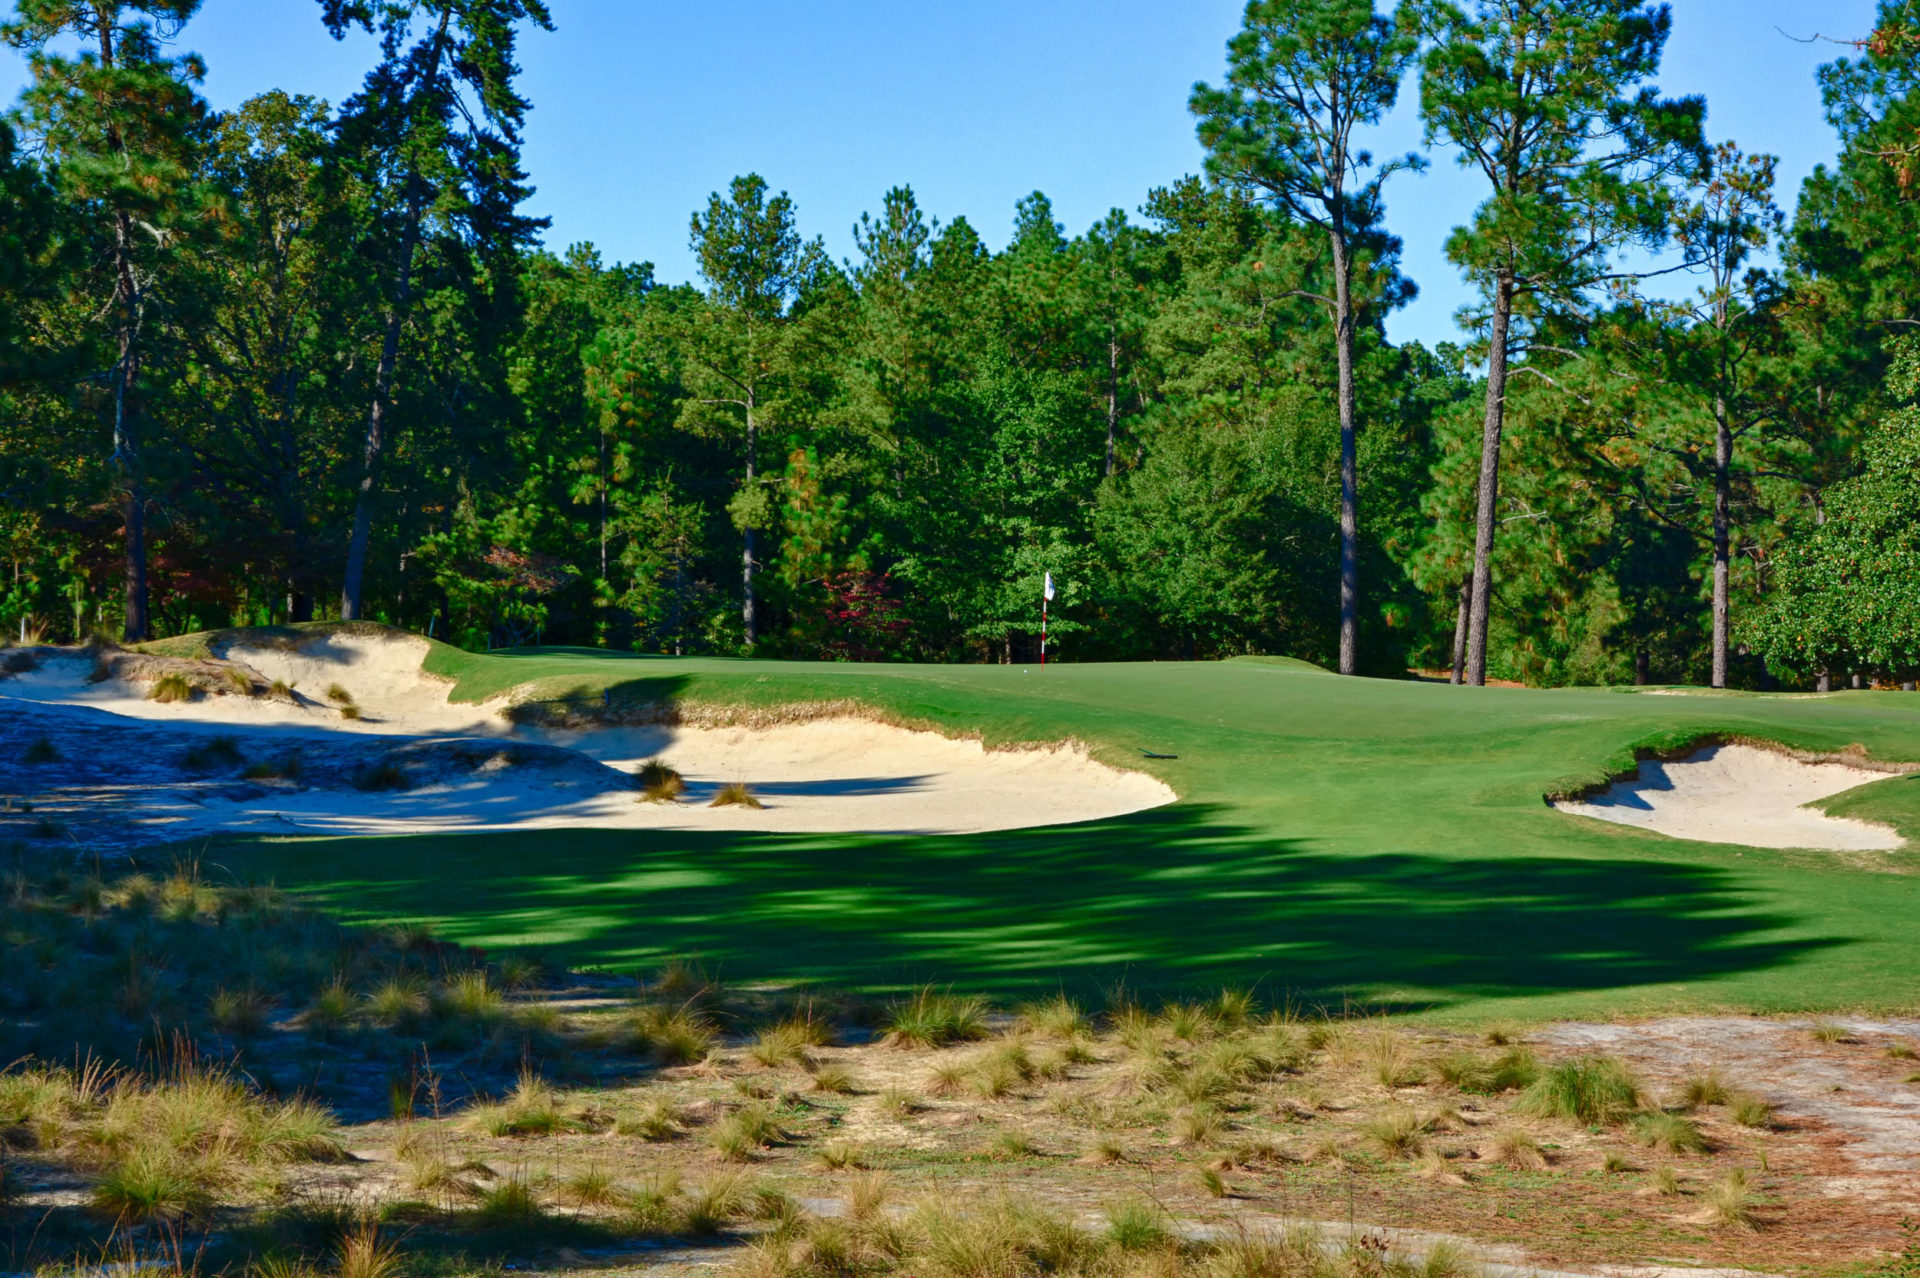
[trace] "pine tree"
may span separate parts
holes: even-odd
[[[1334,329],[1340,444],[1340,624],[1338,669],[1349,676],[1358,669],[1359,541],[1355,327],[1362,305],[1409,296],[1393,284],[1392,263],[1399,245],[1382,232],[1382,183],[1394,170],[1413,164],[1411,156],[1376,168],[1356,133],[1378,122],[1394,105],[1400,80],[1419,48],[1409,23],[1377,15],[1373,0],[1250,0],[1241,32],[1230,41],[1228,87],[1196,86],[1191,101],[1215,176],[1261,190],[1286,212],[1325,233],[1332,288],[1314,298],[1325,307]]]
[[[110,374],[111,472],[122,509],[124,556],[124,635],[129,642],[147,639],[150,626],[146,488],[143,453],[146,404],[143,360],[166,300],[164,275],[190,227],[207,213],[209,194],[195,182],[196,149],[207,108],[193,88],[205,70],[197,56],[165,57],[161,46],[193,16],[201,0],[18,0],[14,19],[0,28],[0,40],[29,52],[32,82],[23,95],[23,120],[57,162],[60,192],[70,216],[92,222],[104,233],[100,255],[111,297],[105,311],[114,359]],[[66,38],[79,42],[76,57],[55,50]]]
[[[514,88],[516,25],[525,21],[550,31],[552,22],[543,0],[321,0],[325,24],[337,39],[356,26],[380,36],[382,56],[360,92],[343,105],[338,124],[340,165],[353,169],[374,202],[360,255],[379,272],[383,294],[379,343],[341,598],[342,617],[351,620],[363,616],[367,558],[404,337],[415,306],[417,259],[423,240],[437,227],[483,254],[516,251],[545,223],[515,211],[530,192],[519,164],[520,130],[529,104]]]
[[[1457,147],[1461,165],[1479,170],[1491,190],[1469,225],[1454,230],[1447,254],[1479,286],[1486,304],[1487,370],[1465,676],[1469,684],[1485,683],[1494,535],[1498,524],[1500,451],[1511,355],[1524,352],[1528,323],[1547,310],[1581,310],[1589,290],[1613,276],[1612,256],[1623,244],[1658,245],[1667,230],[1668,181],[1705,165],[1702,98],[1662,99],[1646,83],[1656,72],[1671,23],[1670,9],[1633,0],[1473,0],[1464,8],[1444,0],[1429,0],[1421,20],[1432,42],[1421,68],[1421,103],[1429,143]]]

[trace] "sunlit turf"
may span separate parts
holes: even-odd
[[[1439,1015],[1557,1015],[1711,1007],[1763,1010],[1912,1006],[1920,988],[1920,855],[1785,853],[1685,842],[1549,810],[1542,793],[1622,765],[1637,745],[1726,732],[1827,751],[1862,744],[1875,758],[1920,760],[1920,696],[1888,692],[1805,696],[1654,696],[1620,690],[1528,691],[1336,678],[1286,661],[937,667],[642,658],[549,649],[478,655],[436,648],[427,669],[457,680],[454,697],[474,701],[536,679],[543,695],[744,705],[855,700],[902,721],[1002,742],[1080,738],[1106,760],[1161,775],[1182,795],[1171,807],[1108,821],[977,836],[854,836],[582,831],[231,842],[218,855],[238,872],[306,890],[352,919],[429,921],[443,937],[487,947],[551,945],[573,962],[629,971],[690,954],[731,980],[807,980],[842,988],[899,989],[927,982],[1004,994],[1116,984],[1156,993],[1258,981],[1267,995],[1307,1006],[1425,1008]],[[1920,779],[1895,778],[1832,802],[1833,811],[1885,819],[1920,837]]]

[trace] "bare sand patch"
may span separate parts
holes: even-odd
[[[223,655],[238,669],[292,686],[297,696],[200,695],[187,702],[155,703],[140,682],[97,676],[86,654],[49,655],[35,668],[0,683],[0,720],[8,739],[56,741],[60,761],[30,765],[0,756],[0,792],[34,799],[40,822],[55,815],[71,836],[92,846],[124,846],[222,831],[362,835],[574,827],[779,832],[969,833],[1090,821],[1163,805],[1178,796],[1154,776],[1107,766],[1070,741],[1005,750],[843,714],[767,727],[670,725],[563,728],[513,724],[503,714],[508,698],[473,706],[448,702],[449,684],[421,672],[426,643],[412,637],[335,633],[290,646],[234,646]],[[632,781],[639,764],[660,756],[686,778],[686,795],[676,803],[642,803]],[[749,785],[763,806],[711,808],[707,803],[730,782]],[[210,768],[204,746],[218,737],[229,742]],[[335,688],[347,693],[358,717],[344,716]]]
[[[1887,777],[1890,773],[1846,763],[1803,759],[1784,752],[1742,744],[1709,746],[1681,760],[1642,762],[1635,777],[1620,779],[1599,794],[1584,799],[1551,801],[1561,811],[1649,830],[1677,838],[1769,848],[1808,848],[1847,851],[1891,851],[1905,846],[1898,832],[1880,823],[1831,816],[1805,805]]]

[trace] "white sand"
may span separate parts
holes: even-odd
[[[1894,850],[1904,845],[1894,829],[1874,822],[1832,817],[1804,805],[1887,777],[1889,773],[1840,763],[1805,761],[1780,752],[1736,744],[1706,748],[1678,762],[1642,762],[1636,777],[1618,781],[1601,794],[1584,801],[1561,801],[1552,805],[1562,811],[1646,829],[1677,838],[1771,848],[1810,848],[1851,851]]]
[[[145,684],[85,682],[92,663],[79,656],[57,657],[0,685],[8,736],[47,732],[72,760],[34,770],[31,783],[73,823],[84,825],[88,804],[111,807],[118,834],[99,821],[102,842],[146,841],[223,830],[364,834],[575,827],[807,832],[979,832],[1095,820],[1159,806],[1178,796],[1151,775],[1104,766],[1075,744],[988,751],[979,744],[845,716],[768,728],[618,727],[586,732],[516,728],[501,715],[506,699],[476,706],[448,703],[450,685],[421,673],[424,641],[374,636],[330,636],[299,651],[236,647],[223,656],[296,687],[301,705],[240,696],[204,696],[176,705],[147,701]],[[490,741],[539,743],[560,748],[516,763],[430,767],[426,783],[404,791],[361,791],[345,780],[395,750],[487,755]],[[246,784],[185,774],[177,760],[191,744],[221,733],[233,735],[248,761],[274,759],[297,749],[306,763],[302,783]],[[684,775],[689,793],[677,803],[640,803],[629,779],[637,764],[659,755]],[[747,783],[765,807],[710,808],[712,794],[729,782]],[[351,693],[362,717],[346,720],[325,696],[335,683]],[[101,768],[103,758],[139,760],[128,768]]]

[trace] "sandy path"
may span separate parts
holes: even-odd
[[[1678,838],[1772,848],[1811,848],[1851,851],[1894,850],[1905,845],[1898,833],[1886,825],[1855,819],[1833,817],[1804,805],[1885,778],[1889,773],[1835,762],[1807,762],[1783,753],[1746,745],[1734,744],[1709,747],[1679,761],[1643,761],[1635,777],[1616,782],[1604,792],[1584,801],[1564,800],[1552,804],[1561,811],[1646,829]]]
[[[299,651],[238,646],[225,655],[262,677],[294,686],[298,703],[261,697],[205,696],[172,705],[147,700],[145,686],[116,679],[89,684],[92,661],[78,654],[54,656],[0,686],[0,792],[34,803],[33,813],[0,812],[0,832],[60,823],[61,837],[87,846],[115,848],[224,830],[353,835],[570,827],[785,832],[969,833],[1094,820],[1159,806],[1177,797],[1162,781],[1099,763],[1074,744],[989,752],[978,743],[849,717],[767,728],[620,727],[588,732],[516,728],[500,715],[505,699],[477,706],[449,703],[449,685],[421,673],[425,642],[404,638],[329,635]],[[684,774],[688,795],[678,803],[640,803],[630,780],[639,762],[658,756]],[[707,807],[721,785],[748,783],[764,807]],[[245,778],[247,767],[298,756],[301,765],[293,778]],[[57,762],[26,764],[23,746],[43,736],[56,746]],[[363,788],[362,783],[388,765],[406,773],[405,788]],[[361,715],[347,719],[327,696],[335,684],[349,693]],[[209,765],[202,746],[229,737],[235,753]]]

